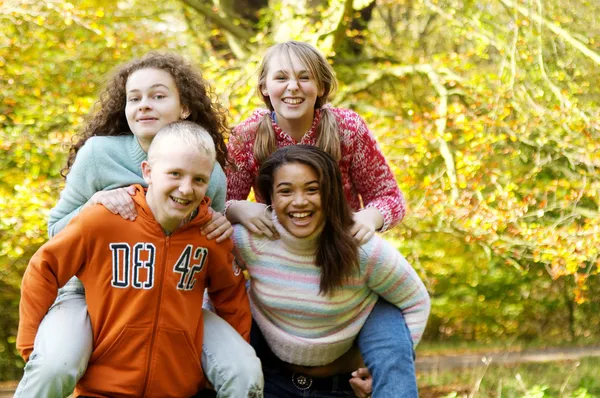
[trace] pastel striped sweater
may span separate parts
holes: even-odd
[[[315,264],[315,252],[319,231],[304,239],[298,239],[290,235],[276,220],[275,224],[281,239],[273,240],[252,234],[241,224],[234,225],[233,239],[238,263],[247,269],[251,277],[249,294],[252,314],[272,350],[280,359],[289,363],[306,366],[316,366],[331,363],[349,349],[375,304],[379,296],[399,307],[403,314],[416,347],[424,331],[430,310],[430,300],[424,285],[414,270],[397,250],[379,236],[375,236],[368,242],[360,247],[360,274],[356,274],[332,295],[325,296],[319,293],[320,269]]]

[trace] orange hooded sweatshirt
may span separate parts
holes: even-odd
[[[144,189],[139,185],[134,199],[139,217],[133,222],[111,213],[101,205],[93,206],[81,212],[67,227],[39,249],[31,260],[23,278],[17,346],[26,361],[33,348],[34,340],[41,321],[56,298],[58,288],[63,286],[75,274],[84,284],[94,340],[94,349],[86,372],[75,388],[75,396],[112,397],[191,397],[204,387],[204,376],[201,366],[203,331],[202,303],[204,290],[206,286],[217,313],[230,324],[248,341],[251,324],[251,316],[243,275],[232,263],[232,240],[218,243],[201,235],[200,227],[212,218],[208,210],[210,199],[205,198],[192,221],[167,236],[147,206]]]

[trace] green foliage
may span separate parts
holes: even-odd
[[[534,397],[600,397],[600,384],[597,377],[597,370],[600,363],[600,358],[584,358],[579,361],[573,362],[558,362],[534,363],[515,365],[496,365],[492,363],[489,367],[470,369],[458,369],[451,371],[442,371],[418,374],[418,382],[421,395],[428,396],[463,397],[463,396],[480,397],[500,396],[509,398]]]

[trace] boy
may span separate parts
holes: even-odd
[[[75,275],[81,279],[86,289],[86,299],[94,337],[94,349],[86,372],[77,385],[75,396],[191,397],[204,387],[204,377],[200,363],[203,337],[202,306],[203,290],[207,287],[217,313],[229,323],[248,341],[251,322],[251,316],[242,273],[232,265],[232,240],[219,243],[207,240],[200,232],[200,227],[211,218],[208,207],[210,200],[205,194],[215,159],[214,144],[209,134],[201,127],[191,122],[176,122],[162,128],[154,139],[148,151],[148,160],[142,163],[143,178],[148,184],[147,192],[139,185],[133,198],[139,213],[133,223],[97,205],[84,210],[60,233],[40,248],[31,260],[23,278],[17,346],[26,361],[33,348],[36,333],[41,321],[56,297],[57,289]]]

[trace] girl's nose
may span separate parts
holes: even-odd
[[[140,101],[138,106],[140,111],[141,110],[152,108],[147,98],[145,97],[143,97]]]
[[[304,205],[308,202],[304,194],[303,193],[299,193],[293,196],[293,204],[299,206]]]
[[[297,79],[293,78],[289,80],[288,83],[287,89],[291,91],[294,91],[299,89],[299,83]]]

